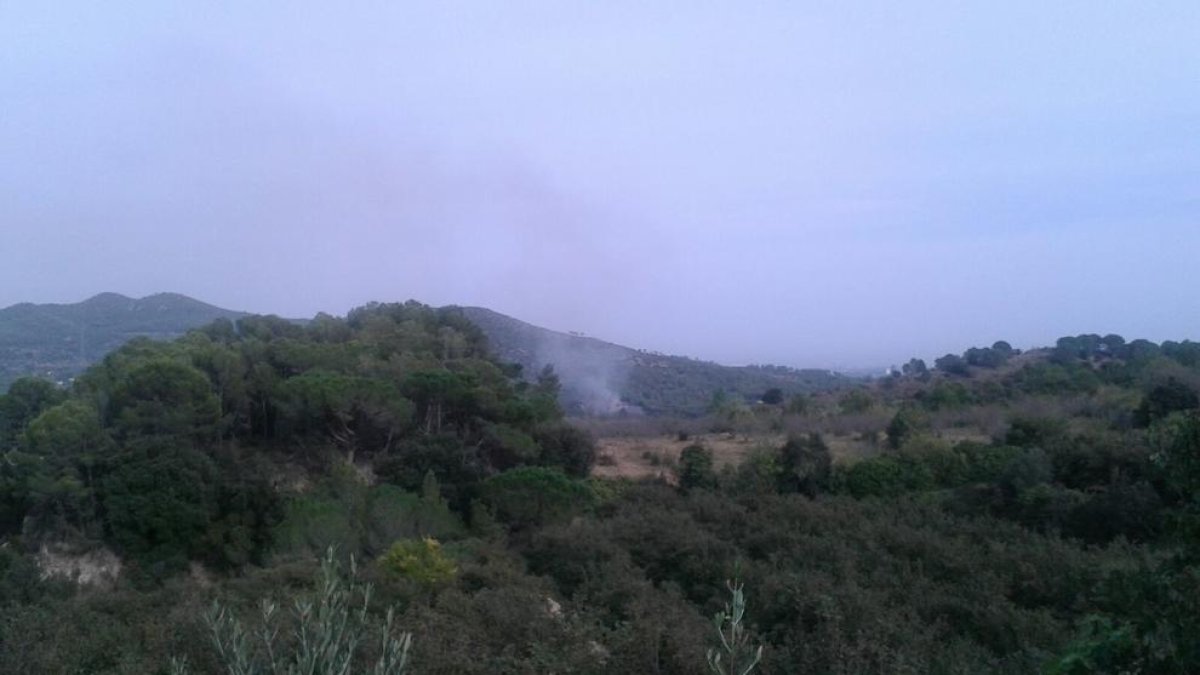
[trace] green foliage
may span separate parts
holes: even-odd
[[[684,448],[680,453],[678,474],[680,487],[685,490],[713,488],[716,484],[716,476],[713,466],[713,456],[711,451],[699,444],[693,444]]]
[[[357,526],[352,509],[343,501],[334,497],[305,496],[294,498],[285,504],[283,520],[276,529],[274,536],[274,549],[281,553],[303,556],[332,547],[342,550],[359,550],[361,531]]]
[[[436,539],[429,537],[421,539],[409,539],[396,542],[381,556],[377,564],[383,573],[390,578],[406,580],[424,588],[434,588],[445,584],[453,580],[458,572],[457,565],[443,553],[441,545]]]
[[[592,493],[586,484],[569,478],[559,470],[545,467],[525,467],[510,470],[487,479],[482,485],[481,492],[484,499],[491,507],[498,518],[516,528],[521,528],[548,524],[589,508],[592,500]]]
[[[928,368],[924,360],[917,358],[913,358],[902,366],[902,375],[911,376],[921,378],[927,377],[929,373]]]
[[[616,399],[652,415],[699,416],[710,410],[714,391],[721,391],[731,402],[756,402],[768,389],[777,388],[787,392],[814,392],[853,384],[852,379],[821,369],[796,369],[778,366],[754,366],[732,367],[699,360],[632,349],[576,335],[565,335],[533,326],[482,308],[458,308],[462,315],[476,323],[486,333],[489,344],[500,359],[517,362],[525,373],[535,377],[545,367],[544,354],[555,354],[555,375],[560,379],[562,404],[572,414],[586,413],[595,396],[595,386],[598,381],[612,388]]]
[[[831,475],[832,455],[820,434],[809,434],[804,437],[792,437],[780,448],[776,462],[778,490],[782,493],[799,493],[812,497],[828,489]]]
[[[22,437],[24,451],[44,457],[62,460],[74,460],[84,464],[93,464],[113,451],[113,441],[103,427],[97,409],[84,400],[70,400],[46,410],[29,422]]]
[[[440,495],[440,487],[431,473],[427,474],[424,494],[419,495],[388,484],[369,486],[362,484],[347,468],[338,469],[339,479],[330,480],[318,490],[294,497],[286,503],[283,520],[274,530],[274,548],[278,553],[293,557],[308,557],[332,546],[341,551],[371,555],[380,554],[398,539],[429,537],[452,539],[462,537],[466,528]]]
[[[967,480],[976,483],[997,483],[1002,477],[1009,464],[1021,454],[1021,449],[1016,447],[1003,445],[984,445],[973,443],[963,443],[958,446],[958,450],[963,453],[967,460]]]
[[[279,398],[284,418],[295,434],[324,433],[349,457],[353,458],[360,447],[379,448],[386,452],[393,440],[404,433],[412,422],[414,406],[391,383],[371,378],[310,371],[287,380],[279,388]]]
[[[899,459],[884,456],[867,459],[854,463],[846,472],[844,482],[847,490],[856,498],[896,496],[910,489],[910,482],[906,465]]]
[[[949,375],[968,376],[970,373],[967,361],[960,356],[953,354],[947,354],[935,360],[935,367],[940,371]]]
[[[779,454],[776,449],[768,447],[760,447],[752,450],[734,470],[733,475],[725,480],[728,489],[735,494],[745,495],[752,494],[759,495],[777,492],[780,471],[778,466]]]
[[[1162,421],[1154,430],[1155,453],[1153,459],[1163,473],[1169,491],[1168,496],[1174,508],[1172,528],[1184,559],[1190,564],[1200,563],[1200,411],[1176,414]]]
[[[490,465],[501,470],[536,463],[541,456],[541,449],[532,435],[505,424],[490,424],[483,429],[480,448],[483,456]]]
[[[346,553],[369,557],[382,593],[405,608],[395,620],[419,632],[412,656],[425,672],[702,672],[705,667],[706,617],[725,603],[720,586],[736,560],[754,598],[753,642],[763,644],[761,669],[776,672],[1032,672],[1049,662],[1109,672],[1196,672],[1200,471],[1197,412],[1166,404],[1145,429],[1133,426],[1133,408],[1172,377],[1193,389],[1197,379],[1191,342],[1150,347],[1109,336],[1067,345],[1060,360],[1032,353],[1019,368],[968,378],[899,379],[864,391],[876,414],[834,412],[840,393],[805,400],[811,414],[790,418],[777,408],[747,408],[744,394],[732,389],[726,408],[743,422],[797,431],[783,447],[760,447],[713,481],[710,456],[693,448],[680,461],[681,491],[653,482],[585,480],[596,449],[590,438],[561,420],[550,377],[528,384],[486,358],[481,335],[454,315],[411,303],[362,308],[344,320],[321,316],[307,327],[272,318],[212,326],[173,343],[132,342],[82,377],[71,395],[38,384],[17,392],[24,412],[0,466],[0,672],[167,672],[169,654],[184,655],[199,672],[229,671],[195,639],[197,609],[218,595],[229,608],[251,606],[270,594],[284,607],[309,598],[305,560],[334,542]],[[104,544],[121,552],[129,574],[113,588],[77,592],[72,584],[41,578],[35,555],[65,540],[83,550]],[[243,665],[265,664],[263,631],[232,626],[232,608],[219,620],[227,655],[244,649]],[[303,613],[271,610],[277,657],[287,659],[299,645]],[[883,425],[882,410],[896,410],[888,450],[854,439]],[[368,672],[381,652],[374,637],[350,660],[352,672]],[[207,566],[193,575],[166,575],[190,560]],[[365,625],[380,626],[383,617],[368,607]]]
[[[967,480],[968,460],[966,456],[945,442],[929,436],[918,436],[907,440],[900,450],[900,455],[904,460],[922,466],[922,474],[927,472],[935,488],[952,488],[963,484]]]
[[[187,446],[162,443],[144,446],[121,456],[116,466],[103,481],[100,494],[111,539],[123,552],[146,563],[164,562],[171,567],[180,567],[191,556],[201,554],[204,535],[216,512],[217,469],[211,460],[201,452]]]
[[[874,406],[875,402],[870,393],[863,389],[853,389],[843,394],[839,399],[839,405],[844,413],[860,413],[868,411]]]
[[[568,475],[580,478],[586,477],[595,461],[596,453],[596,443],[586,431],[565,422],[550,422],[537,425],[533,431],[533,437],[542,450],[537,462],[542,465],[559,467]]]
[[[982,368],[993,369],[1004,365],[1012,354],[1012,348],[1007,342],[999,341],[991,348],[970,348],[963,355],[963,359],[968,365]]]
[[[369,673],[373,675],[401,675],[407,668],[412,640],[411,634],[396,632],[394,610],[389,609],[383,621],[379,622],[369,615],[372,587],[355,581],[353,562],[349,579],[342,573],[331,548],[322,561],[319,585],[314,599],[296,600],[293,612],[291,636],[283,635],[278,607],[274,602],[264,601],[261,607],[261,624],[253,633],[227,608],[215,603],[205,617],[213,646],[223,669],[231,675],[264,675],[278,673],[304,673],[314,675],[347,675],[353,672]],[[186,672],[186,667],[175,661],[176,672]]]
[[[319,473],[344,463],[373,466],[380,477],[414,493],[429,471],[441,482],[448,507],[465,513],[485,477],[513,466],[555,465],[578,477],[587,475],[595,455],[591,438],[563,424],[548,379],[529,392],[488,359],[482,334],[458,313],[413,304],[371,305],[351,311],[345,320],[322,316],[307,326],[273,317],[241,317],[236,325],[224,320],[171,342],[132,340],[79,378],[71,397],[45,381],[19,381],[0,400],[0,430],[6,462],[0,462],[0,534],[22,532],[37,538],[103,539],[149,567],[177,568],[190,557],[227,570],[266,560],[273,537],[283,552],[312,554],[333,543],[373,553],[397,538],[462,527],[444,504],[405,506],[402,498],[358,488],[293,497],[285,510],[273,483],[276,462]],[[409,513],[385,526],[380,513]]]
[[[0,393],[21,376],[37,375],[64,382],[77,375],[134,336],[144,336],[163,340],[176,338],[190,329],[205,325],[221,317],[234,320],[240,313],[214,307],[180,295],[159,294],[136,300],[107,292],[77,304],[16,305],[0,311]]]
[[[220,415],[219,404],[205,375],[192,367],[167,358],[158,358],[135,366],[125,373],[112,391],[109,407],[109,418],[112,422],[114,436],[124,442],[134,442],[141,438],[168,439],[172,442],[190,442],[201,443],[215,439]]]
[[[1004,441],[1006,445],[1027,448],[1049,448],[1058,442],[1066,433],[1067,429],[1063,420],[1043,417],[1018,417],[1011,420],[1009,428],[1005,435]]]
[[[1200,512],[1200,425],[1200,414],[1187,413],[1170,417],[1156,428],[1157,460],[1177,502],[1174,516],[1170,521],[1171,534],[1176,546],[1171,555],[1153,565],[1119,572],[1105,580],[1102,591],[1107,607],[1105,613],[1090,615],[1082,622],[1078,637],[1047,671],[1054,673],[1131,672],[1161,673],[1172,675],[1197,672],[1200,668],[1200,550],[1196,515]]]
[[[1039,362],[1024,366],[1012,374],[1009,378],[1014,387],[1028,394],[1061,395],[1067,393],[1091,393],[1097,390],[1101,382],[1099,377],[1093,369],[1085,365],[1073,362],[1064,363],[1053,363]]]
[[[15,444],[26,425],[44,411],[63,401],[67,395],[52,383],[38,378],[22,378],[12,383],[6,394],[0,395],[0,451],[7,451]]]
[[[709,649],[706,655],[709,668],[714,675],[749,675],[757,666],[762,659],[763,647],[752,648],[744,624],[745,602],[742,584],[735,580],[728,583],[731,599],[722,612],[718,612],[714,619],[714,625],[720,640],[720,649]]]
[[[760,398],[763,403],[769,405],[777,405],[783,403],[784,399],[784,394],[781,388],[773,387],[765,391]]]
[[[389,543],[402,538],[433,537],[444,540],[460,538],[466,532],[462,521],[441,495],[441,487],[432,472],[428,472],[422,486],[422,494],[418,496],[390,485],[379,485],[370,489],[367,499],[367,518],[364,525],[367,535],[364,550],[372,553],[384,550]]]
[[[1154,422],[1176,412],[1200,408],[1200,397],[1194,389],[1171,377],[1166,383],[1156,386],[1145,395],[1134,414],[1134,423],[1141,427],[1147,427]]]
[[[787,402],[786,408],[786,412],[791,415],[801,415],[805,414],[809,411],[810,405],[809,397],[803,394],[797,394],[790,397]]]
[[[1091,616],[1085,622],[1081,637],[1070,646],[1067,652],[1047,666],[1045,670],[1046,675],[1089,675],[1108,672],[1146,672],[1140,657],[1137,641],[1131,626],[1123,622],[1119,623],[1103,617]],[[1124,664],[1132,665],[1134,670],[1124,670]]]
[[[974,403],[974,395],[963,384],[956,382],[939,382],[927,391],[920,392],[917,399],[924,406],[931,410],[942,410],[960,408]]]
[[[96,499],[98,472],[112,457],[115,446],[110,436],[102,426],[95,407],[80,400],[69,400],[46,410],[30,421],[20,439],[20,451],[9,452],[7,467],[0,469],[0,485],[9,481],[7,489],[0,487],[0,503],[8,501],[13,512],[23,512],[26,522],[22,525],[26,534],[51,532],[70,533],[74,536],[100,536]],[[6,491],[9,499],[2,499]]]
[[[919,409],[912,406],[906,406],[899,409],[890,422],[886,430],[889,446],[894,449],[898,449],[907,440],[916,434],[929,430],[931,426],[928,416]]]

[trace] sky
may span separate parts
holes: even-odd
[[[78,301],[105,290],[138,296],[171,290],[228,308],[296,317],[337,314],[372,300],[485,306],[536,324],[642,348],[723,362],[833,367],[888,365],[1006,340],[1018,347],[1045,346],[1061,335],[1096,332],[1159,340],[1200,338],[1200,6],[1195,0],[1153,2],[662,2],[528,2],[24,2],[0,0],[0,304]]]

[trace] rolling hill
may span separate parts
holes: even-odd
[[[562,383],[564,405],[570,412],[596,414],[638,413],[691,415],[703,413],[717,390],[754,401],[770,388],[777,388],[787,395],[830,389],[853,383],[854,379],[826,370],[808,369],[802,370],[777,366],[751,366],[735,367],[630,348],[579,335],[557,332],[529,324],[485,308],[464,306],[460,311],[487,334],[492,351],[502,360],[518,363],[532,376],[548,364],[553,366]]]
[[[220,318],[235,320],[246,313],[216,307],[179,294],[161,293],[137,299],[114,293],[102,293],[79,303],[67,304],[41,304],[23,303],[0,309],[0,391],[5,391],[13,380],[23,376],[35,375],[57,381],[65,381],[77,375],[111,351],[134,337],[144,336],[154,339],[170,339]]]
[[[562,382],[563,407],[575,414],[702,414],[717,389],[753,402],[768,389],[778,388],[786,394],[806,393],[851,383],[853,379],[825,370],[801,370],[770,366],[733,367],[682,357],[665,355],[542,328],[482,307],[456,308],[483,330],[497,358],[520,364],[529,378],[551,364]],[[162,293],[136,299],[113,293],[103,293],[76,304],[19,304],[0,310],[0,393],[19,377],[33,375],[64,383],[132,338],[170,339],[220,318],[235,320],[248,314],[217,307],[183,295]]]

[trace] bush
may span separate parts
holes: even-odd
[[[559,467],[569,475],[582,478],[588,475],[596,458],[596,445],[591,436],[585,431],[565,422],[539,425],[534,431],[534,436],[541,449],[539,464]]]
[[[559,470],[545,467],[526,467],[511,470],[487,479],[480,488],[483,498],[491,507],[498,518],[516,528],[544,525],[588,508],[592,500],[592,493],[585,484],[570,479]]]
[[[713,456],[711,451],[699,444],[693,444],[684,448],[681,452],[679,460],[679,485],[685,491],[700,488],[713,488],[716,483],[716,477],[713,467]]]
[[[310,557],[315,553],[333,547],[343,551],[360,551],[361,531],[355,522],[351,511],[344,502],[336,498],[311,495],[294,498],[285,504],[283,520],[275,530],[274,547],[278,553]]]
[[[343,575],[331,547],[322,561],[320,583],[314,599],[297,600],[294,606],[292,631],[280,630],[282,619],[274,602],[264,601],[261,608],[261,628],[252,633],[226,608],[216,603],[204,618],[210,629],[212,642],[222,664],[230,674],[253,675],[271,673],[310,673],[314,675],[340,675],[353,672],[371,673],[375,675],[402,675],[407,667],[412,634],[397,632],[394,627],[394,611],[390,608],[382,622],[368,621],[372,587],[355,582],[353,562],[349,580]],[[172,660],[172,675],[183,675],[189,671],[185,662]],[[376,644],[378,648],[368,652]]]
[[[929,430],[931,425],[928,415],[917,408],[910,406],[904,406],[894,415],[886,430],[889,447],[896,449],[900,448],[906,440],[915,434]]]
[[[778,490],[782,493],[799,493],[813,497],[829,488],[832,462],[831,453],[820,434],[809,434],[804,437],[791,437],[779,450],[776,464],[777,470]]]
[[[1200,407],[1200,399],[1195,390],[1183,383],[1170,377],[1166,383],[1155,387],[1148,392],[1134,412],[1134,421],[1135,425],[1143,428],[1148,427],[1154,422],[1167,416],[1174,412],[1190,410]]]
[[[905,468],[899,460],[891,457],[877,457],[856,462],[846,471],[845,484],[850,494],[857,498],[891,496],[897,496],[906,490]]]
[[[430,537],[419,539],[412,539],[399,541],[392,545],[377,562],[379,569],[389,578],[406,580],[425,588],[433,588],[452,581],[457,575],[458,570],[454,562],[445,556],[438,541]]]
[[[169,568],[181,568],[190,556],[200,554],[205,532],[217,511],[216,468],[207,455],[186,446],[157,444],[135,450],[126,455],[104,481],[101,495],[107,528],[113,541],[121,551],[145,563],[166,563]]]

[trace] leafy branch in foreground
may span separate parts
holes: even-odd
[[[708,649],[707,659],[710,670],[716,675],[747,675],[752,672],[761,660],[763,648],[760,644],[756,649],[750,647],[743,623],[745,608],[745,600],[741,585],[736,579],[726,583],[732,595],[732,602],[725,605],[725,609],[714,616],[714,624],[721,642],[721,649]],[[722,661],[727,658],[727,662]]]
[[[355,582],[355,565],[352,557],[349,579],[344,578],[331,546],[322,561],[319,586],[315,600],[296,600],[292,612],[295,623],[289,644],[280,644],[280,615],[274,602],[264,601],[261,606],[261,627],[253,634],[227,609],[215,603],[205,617],[220,663],[230,675],[349,675],[353,672],[364,672],[373,675],[402,675],[407,667],[412,640],[411,633],[394,631],[394,611],[389,608],[382,626],[372,627],[368,619],[368,609],[372,594],[372,585]],[[354,664],[360,647],[371,639],[370,633],[377,633],[379,644],[378,658],[365,671]],[[172,675],[187,675],[186,663],[172,661]]]

